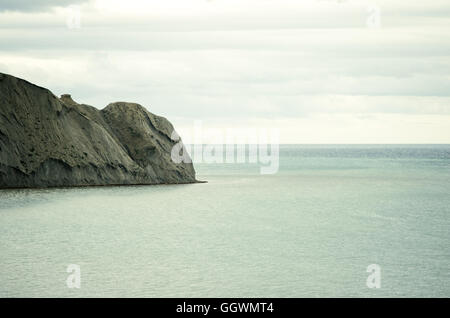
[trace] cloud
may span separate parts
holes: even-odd
[[[324,141],[342,137],[341,142],[359,140],[375,141],[377,128],[385,134],[378,139],[385,142],[390,131],[398,142],[410,140],[450,141],[450,130],[444,128],[450,117],[450,17],[442,12],[450,12],[450,2],[441,0],[431,2],[415,1],[376,1],[381,10],[381,29],[369,29],[366,24],[368,1],[214,0],[147,0],[109,1],[97,0],[81,6],[81,29],[68,29],[66,23],[68,8],[57,8],[43,12],[0,12],[0,70],[49,88],[56,94],[71,93],[75,100],[101,108],[110,102],[122,100],[141,103],[152,111],[170,118],[176,126],[185,126],[198,119],[217,125],[222,121],[245,127],[250,121],[256,125],[277,125],[284,129],[290,142],[295,142],[292,133],[307,134],[316,125],[325,131],[310,140]],[[364,126],[372,127],[368,133],[355,136]],[[409,136],[405,131],[415,125],[418,129]]]
[[[12,11],[35,12],[41,12],[46,11],[53,7],[65,7],[70,5],[79,4],[84,2],[88,2],[90,0],[31,0],[33,1],[27,0],[0,0],[0,11]]]

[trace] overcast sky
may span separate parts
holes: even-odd
[[[203,120],[203,127],[263,127],[279,129],[281,141],[285,143],[450,143],[450,0],[421,1],[269,0],[182,0],[118,1],[95,0],[89,1],[52,0],[34,1],[0,0],[0,72],[9,73],[50,89],[56,94],[71,93],[75,101],[101,108],[114,101],[138,102],[154,113],[167,117],[182,135],[192,129],[195,120]]]

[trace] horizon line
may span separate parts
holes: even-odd
[[[278,145],[405,145],[405,146],[409,145],[413,146],[414,145],[435,145],[450,146],[450,143],[278,143]],[[185,143],[185,145],[250,145],[249,143],[230,143],[212,144],[206,143],[202,144],[192,143]],[[254,144],[252,143],[251,145],[257,145],[259,144]],[[268,145],[271,143],[267,143]]]

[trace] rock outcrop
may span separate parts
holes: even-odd
[[[174,128],[167,119],[152,114],[139,104],[120,102],[110,104],[101,110],[91,106],[77,103],[68,95],[62,95],[60,99],[48,90],[12,76],[0,73],[0,188],[46,187],[138,184],[187,183],[196,182],[194,169],[192,163],[176,163],[171,158],[172,147],[179,141],[171,138]]]

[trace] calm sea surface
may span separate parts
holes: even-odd
[[[424,296],[450,297],[450,145],[391,146],[316,146],[290,145],[280,148],[280,171],[273,175],[260,175],[257,164],[197,164],[198,179],[207,180],[207,184],[32,190],[0,190],[0,297],[84,297],[88,296],[163,297],[310,297],[337,296],[386,297]],[[68,264],[78,264],[81,269],[81,289],[69,289],[66,285]],[[367,268],[372,263],[381,267],[381,289],[370,289],[366,286]]]

